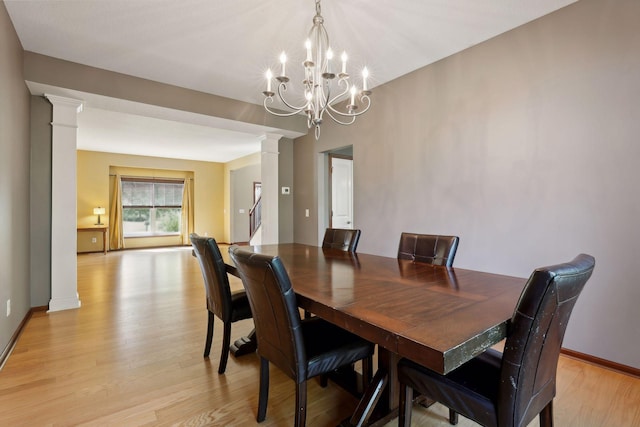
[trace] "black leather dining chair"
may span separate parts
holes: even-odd
[[[349,229],[327,228],[322,243],[322,248],[337,249],[348,252],[356,252],[357,246],[360,238],[361,230],[357,229]]]
[[[409,233],[403,232],[400,238],[397,259],[406,259],[429,264],[451,267],[456,254],[459,241],[459,237],[455,236],[436,235]]]
[[[447,406],[450,410],[450,424],[457,424],[457,413],[461,414],[484,426],[525,427],[538,415],[541,427],[553,426],[553,399],[556,393],[556,372],[562,341],[572,310],[579,295],[592,273],[595,263],[593,256],[580,254],[572,262],[536,269],[529,278],[517,304],[508,327],[507,337],[503,353],[490,349],[446,375],[441,375],[409,360],[403,358],[398,365],[398,377],[401,384],[399,426],[409,426],[411,421],[412,397],[414,390]]]
[[[260,385],[257,421],[262,422],[266,418],[269,384],[269,363],[273,364],[296,382],[296,399],[295,426],[304,426],[306,421],[307,379],[330,372],[359,360],[363,360],[363,377],[365,388],[371,377],[372,357],[375,345],[318,317],[304,320],[300,318],[296,296],[286,270],[280,258],[251,252],[238,246],[231,246],[230,254],[238,269],[247,293],[254,316],[258,346],[257,351],[260,357]]]
[[[207,301],[208,323],[204,354],[205,358],[209,356],[213,337],[214,325],[214,315],[222,320],[224,326],[222,352],[221,352],[218,374],[225,373],[230,347],[231,324],[240,320],[252,318],[249,302],[244,290],[232,293],[230,287],[225,264],[216,241],[210,237],[201,237],[192,232],[190,238],[194,252],[198,260],[203,276]]]
[[[346,252],[355,253],[356,251],[359,240],[362,231],[358,229],[349,229],[327,228],[323,239],[322,246],[323,249],[337,249]],[[309,318],[313,316],[310,312],[305,310],[304,313],[305,318]]]

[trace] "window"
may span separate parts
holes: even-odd
[[[180,233],[181,225],[182,197],[184,182],[175,180],[146,179],[142,178],[122,178],[123,231],[125,237],[164,235],[176,235]]]

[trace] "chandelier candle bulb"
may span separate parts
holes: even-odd
[[[326,53],[327,63],[326,73],[329,75],[331,75],[331,69],[330,65],[331,61],[333,58],[333,51],[329,48]]]
[[[351,87],[351,107],[355,106],[355,95],[357,91],[357,89],[355,85]]]
[[[282,65],[282,74],[281,74],[283,77],[287,75],[286,74],[285,70],[287,58],[285,52],[283,51],[280,56],[280,61]]]
[[[363,91],[367,91],[367,79],[369,75],[368,69],[365,67],[364,67],[362,72],[363,82]]]
[[[271,93],[271,85],[272,73],[270,69],[268,69],[266,73],[267,85],[267,92]]]
[[[346,75],[346,63],[348,58],[346,52],[343,51],[342,56],[341,54],[342,65],[342,69],[341,73],[344,75]]]

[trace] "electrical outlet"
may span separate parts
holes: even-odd
[[[97,243],[97,238],[93,237],[91,241],[93,243]]]
[[[11,301],[9,298],[7,301],[6,314],[6,316],[9,317],[11,312]]]

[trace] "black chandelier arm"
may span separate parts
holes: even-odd
[[[269,96],[264,99],[263,105],[266,111],[276,116],[283,117],[289,117],[298,114],[303,111],[303,109],[299,109],[299,110],[288,113],[281,113],[275,110],[273,110],[267,105],[267,101],[268,101],[273,104],[273,97]]]

